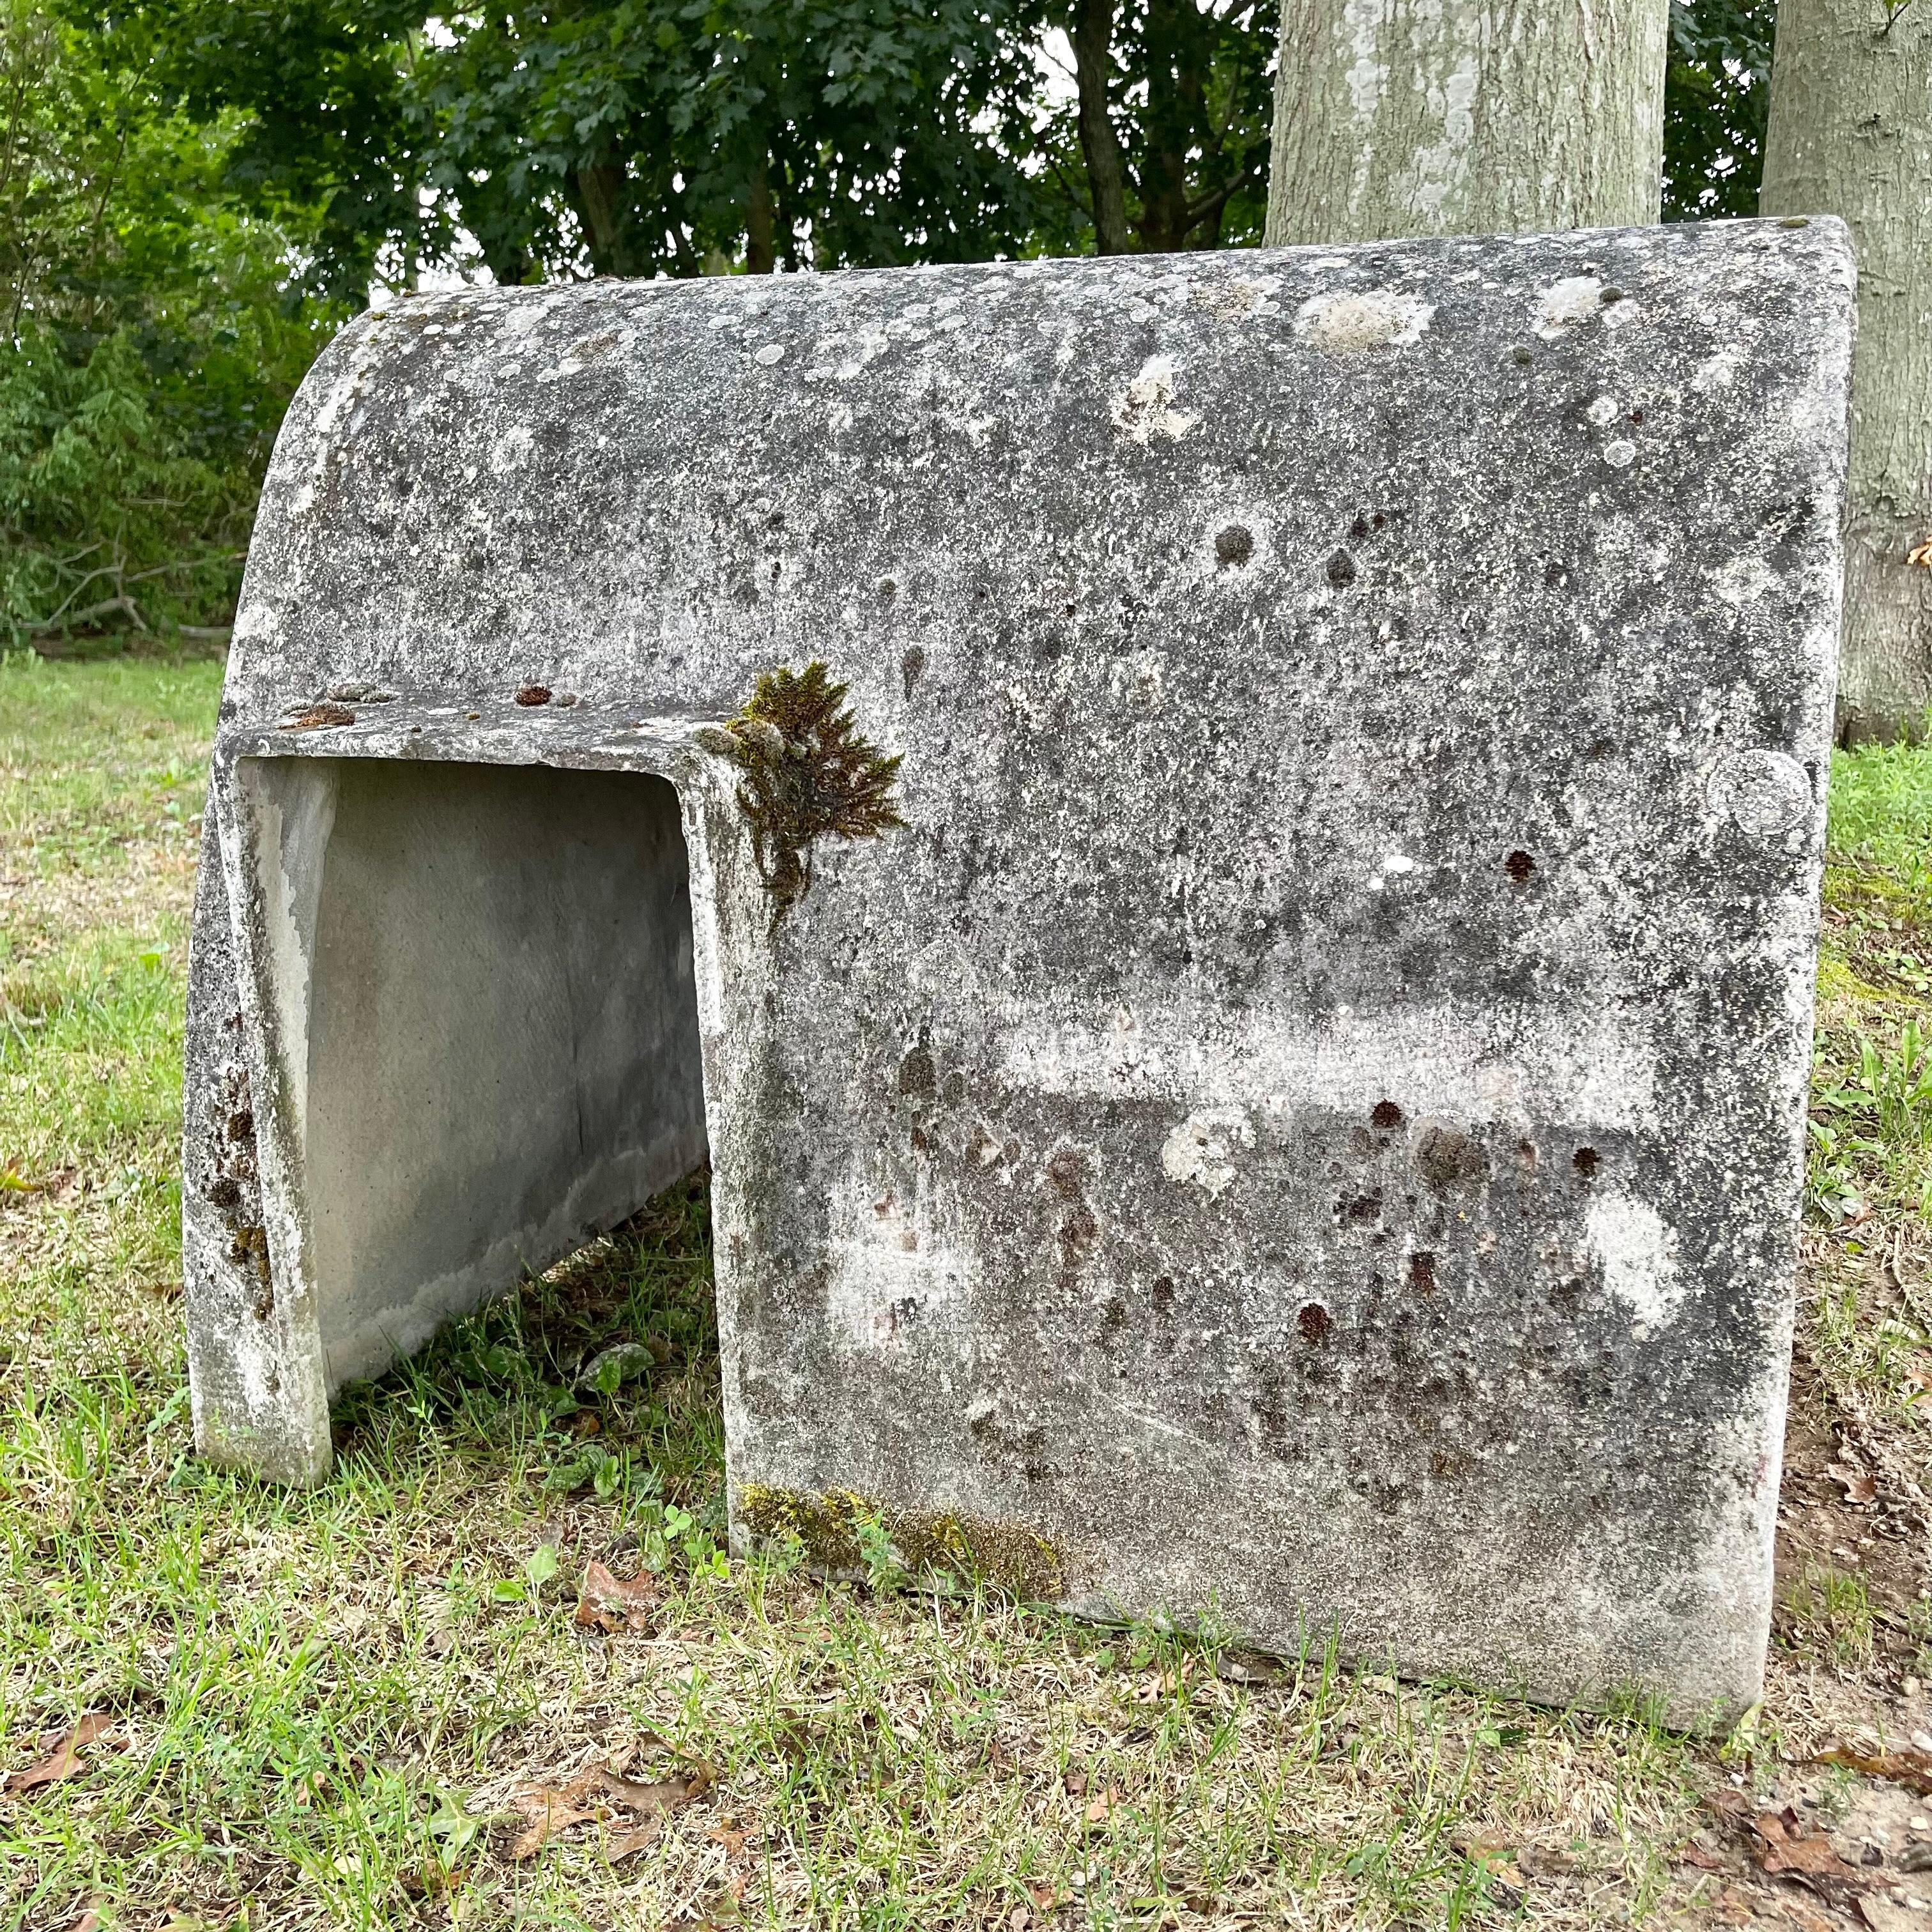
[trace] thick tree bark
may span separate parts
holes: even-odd
[[[1271,244],[1343,242],[1458,232],[1516,232],[1655,222],[1660,215],[1664,86],[1669,0],[1284,0],[1266,239]]]
[[[1761,206],[1766,214],[1836,214],[1846,220],[1856,239],[1859,268],[1846,560],[1846,608],[1839,674],[1839,728],[1847,742],[1923,736],[1932,696],[1932,570],[1907,560],[1914,548],[1932,541],[1932,0],[1916,0],[1888,17],[1883,0],[1780,0]]]
[[[1130,243],[1126,214],[1124,160],[1108,107],[1114,9],[1112,0],[1077,0],[1070,35],[1075,56],[1080,140],[1086,166],[1099,254],[1127,253]]]

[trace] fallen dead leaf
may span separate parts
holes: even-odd
[[[1780,1812],[1762,1812],[1753,1819],[1750,1828],[1757,1843],[1753,1846],[1753,1857],[1767,1874],[1790,1877],[1828,1897],[1864,1892],[1871,1882],[1864,1873],[1846,1862],[1839,1855],[1826,1832],[1807,1831],[1795,1811],[1788,1807]]]
[[[1869,1504],[1875,1500],[1876,1493],[1876,1480],[1869,1473],[1842,1465],[1834,1465],[1826,1472],[1828,1476],[1845,1490],[1846,1502],[1856,1505]]]
[[[646,1574],[631,1580],[618,1580],[600,1562],[592,1558],[586,1567],[574,1619],[578,1624],[610,1632],[622,1630],[637,1632],[649,1628],[649,1615],[659,1599],[657,1580]]]
[[[1694,1843],[1684,1845],[1678,1855],[1682,1862],[1706,1872],[1715,1872],[1724,1869],[1724,1862],[1719,1857]]]
[[[36,1765],[8,1777],[4,1789],[10,1793],[23,1792],[74,1777],[85,1767],[79,1753],[107,1734],[116,1721],[110,1714],[98,1712],[84,1716],[54,1744],[50,1755]]]
[[[712,1828],[706,1835],[708,1839],[724,1846],[728,1858],[736,1858],[741,1853],[749,1834],[746,1829],[731,1828],[720,1825]]]
[[[1844,1745],[1833,1745],[1816,1754],[1810,1761],[1815,1764],[1838,1766],[1854,1769],[1866,1775],[1885,1779],[1924,1796],[1932,1796],[1932,1755],[1913,1749],[1902,1748],[1892,1752],[1862,1753]]]
[[[622,1776],[640,1755],[660,1754],[676,1756],[674,1748],[658,1732],[646,1729],[630,1734],[627,1740],[613,1750],[604,1762],[604,1768],[613,1776]]]
[[[512,1843],[508,1855],[513,1860],[523,1861],[535,1856],[550,1840],[572,1826],[593,1816],[596,1814],[581,1803],[590,1780],[582,1778],[562,1790],[537,1784],[525,1787],[513,1795],[512,1802],[526,1820],[526,1828]]]
[[[661,1816],[653,1816],[638,1828],[619,1834],[608,1841],[604,1856],[613,1865],[650,1846],[662,1836],[664,1825]]]
[[[1104,1822],[1119,1803],[1120,1794],[1118,1788],[1110,1785],[1086,1804],[1083,1814],[1085,1822],[1090,1824]]]
[[[644,1784],[602,1772],[596,1774],[602,1792],[634,1815],[634,1827],[614,1837],[606,1846],[606,1857],[614,1864],[649,1846],[662,1834],[665,1816],[698,1799],[716,1783],[716,1771],[707,1761],[700,1760],[690,1766],[683,1775],[670,1780]],[[745,1834],[737,1834],[740,1845]]]

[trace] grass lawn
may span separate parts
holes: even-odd
[[[462,1925],[1089,1928],[1707,1925],[1931,1927],[1932,1714],[1927,1494],[1932,1466],[1932,751],[1871,751],[1836,766],[1808,1230],[1770,1696],[1726,1745],[1666,1734],[1637,1716],[1549,1713],[1342,1667],[1318,1652],[1281,1665],[1151,1628],[1109,1631],[994,1597],[913,1589],[880,1550],[868,1585],[824,1584],[781,1553],[748,1563],[723,1556],[722,1429],[702,1183],[673,1190],[622,1232],[477,1316],[338,1409],[338,1472],[317,1492],[288,1494],[202,1467],[191,1455],[178,1304],[177,1113],[187,910],[218,665],[126,659],[59,664],[0,660],[0,1924],[52,1928]],[[1834,1742],[1894,1776],[1820,1760]]]

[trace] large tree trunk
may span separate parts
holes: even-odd
[[[1761,206],[1765,214],[1838,214],[1850,224],[1857,245],[1858,339],[1854,364],[1845,614],[1839,680],[1839,727],[1846,742],[1922,736],[1932,696],[1932,570],[1907,560],[1914,548],[1932,541],[1932,0],[1916,0],[1888,17],[1883,0],[1780,0]]]
[[[1112,64],[1112,38],[1115,10],[1112,0],[1077,0],[1069,34],[1076,60],[1078,130],[1088,176],[1099,254],[1126,254],[1130,245],[1125,203],[1125,164],[1111,118],[1108,96]]]
[[[1655,222],[1660,213],[1667,0],[1284,0],[1266,238],[1270,243],[1335,242],[1457,232],[1522,232]]]

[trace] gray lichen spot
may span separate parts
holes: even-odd
[[[1725,758],[1713,774],[1708,790],[1712,806],[1749,836],[1760,838],[1778,838],[1805,820],[1816,809],[1812,782],[1803,766],[1786,754],[1768,749],[1757,748]]]

